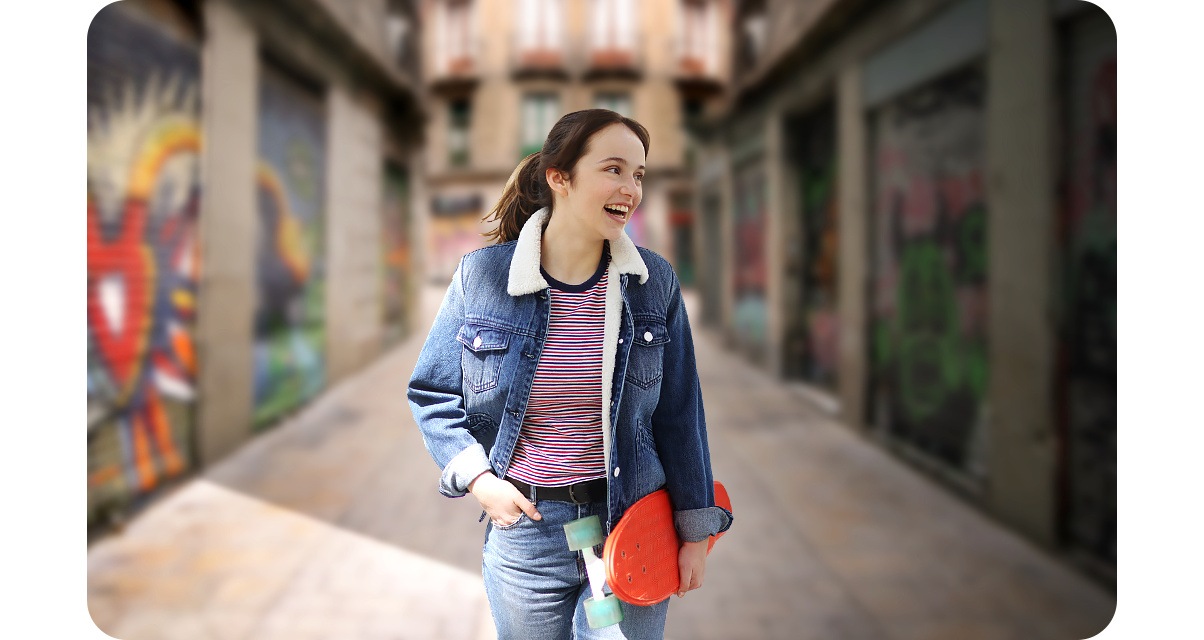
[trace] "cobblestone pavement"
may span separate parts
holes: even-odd
[[[357,375],[338,385],[294,416],[150,505],[123,530],[93,542],[88,552],[88,607],[99,629],[124,640],[488,639],[494,637],[479,573],[483,530],[475,500],[443,498],[436,490],[437,469],[426,453],[405,401],[404,389],[426,329]],[[1114,596],[832,419],[794,387],[778,383],[725,350],[707,329],[695,328],[715,474],[729,489],[737,520],[708,561],[705,587],[671,604],[668,638],[870,640],[1065,640],[1092,637],[1107,625],[1115,606]],[[419,326],[428,326],[442,291],[427,288]]]

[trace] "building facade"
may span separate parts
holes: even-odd
[[[431,280],[447,282],[462,255],[483,245],[482,233],[490,228],[481,222],[497,199],[520,158],[539,149],[550,127],[565,113],[591,107],[609,108],[641,121],[652,135],[643,200],[626,229],[637,244],[656,250],[674,263],[685,282],[691,282],[695,268],[691,169],[683,123],[717,106],[727,74],[728,0],[427,0],[423,5],[425,30],[422,37],[431,118],[424,167],[428,190],[422,210],[430,252],[426,273]]]
[[[108,5],[93,18],[88,35],[88,523],[99,527],[120,518],[166,486],[215,461],[372,359],[407,331],[414,298],[412,176],[421,142],[421,90],[415,35],[421,15],[412,3],[392,0],[289,0],[272,4],[212,0],[129,0]]]
[[[808,0],[753,0],[735,5],[730,97],[720,114],[698,127],[698,249],[718,259],[698,273],[704,318],[753,361],[798,386],[843,421],[1041,544],[1065,553],[1103,581],[1114,581],[1116,521],[1116,313],[1116,33],[1107,15],[1087,2],[1055,0]]]

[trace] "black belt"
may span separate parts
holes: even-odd
[[[554,487],[534,486],[510,477],[504,478],[516,487],[524,495],[534,502],[541,500],[568,502],[576,504],[587,504],[593,502],[605,502],[607,494],[607,478],[601,478],[565,486]]]

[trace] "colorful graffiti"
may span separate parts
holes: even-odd
[[[802,120],[794,130],[797,158],[802,234],[801,269],[794,275],[801,289],[799,310],[789,314],[786,343],[788,351],[784,366],[788,375],[797,376],[821,387],[835,389],[838,353],[839,325],[837,313],[838,205],[836,178],[835,110],[830,103]]]
[[[931,82],[883,106],[873,115],[875,165],[874,182],[874,266],[872,274],[872,387],[875,397],[873,422],[890,434],[939,461],[963,471],[979,469],[983,461],[972,459],[971,445],[981,414],[988,373],[986,349],[986,212],[982,181],[984,124],[983,111],[983,72],[976,66]]]
[[[193,331],[198,270],[197,218],[201,191],[198,176],[201,137],[198,124],[197,80],[199,69],[195,45],[130,13],[135,9],[112,4],[97,14],[88,35],[89,72],[87,169],[88,479],[89,524],[102,517],[111,517],[191,466],[196,366]],[[150,58],[128,42],[163,55]]]
[[[743,166],[735,175],[735,192],[733,285],[734,291],[734,329],[738,344],[753,357],[759,359],[766,356],[768,324],[767,289],[768,283],[767,258],[765,254],[766,214],[766,186],[763,164],[759,162]]]
[[[1060,321],[1056,390],[1058,423],[1064,445],[1068,535],[1073,544],[1113,566],[1116,560],[1116,436],[1117,414],[1116,361],[1116,151],[1117,99],[1116,36],[1109,19],[1094,7],[1069,29],[1066,54],[1066,129],[1069,133],[1064,158],[1062,196],[1059,205]]]
[[[410,204],[409,177],[403,168],[393,163],[386,163],[384,170],[384,179],[381,216],[381,285],[383,340],[385,345],[395,344],[409,329],[406,320],[406,304],[416,295],[410,283],[410,275],[412,271],[410,244]]]
[[[265,427],[318,393],[325,383],[324,277],[322,256],[325,147],[324,115],[320,97],[268,64],[264,66],[260,88],[259,155],[256,177],[258,221],[257,270],[258,287],[254,329],[254,426]]]

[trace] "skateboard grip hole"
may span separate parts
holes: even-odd
[[[631,574],[627,574],[627,581],[630,583],[634,582]]]
[[[647,573],[647,569],[646,566],[644,566],[642,567],[642,571],[645,575]]]
[[[625,551],[621,551],[621,557],[626,559],[627,555]]]
[[[637,542],[635,546],[636,550],[640,550],[640,544],[638,543]]]

